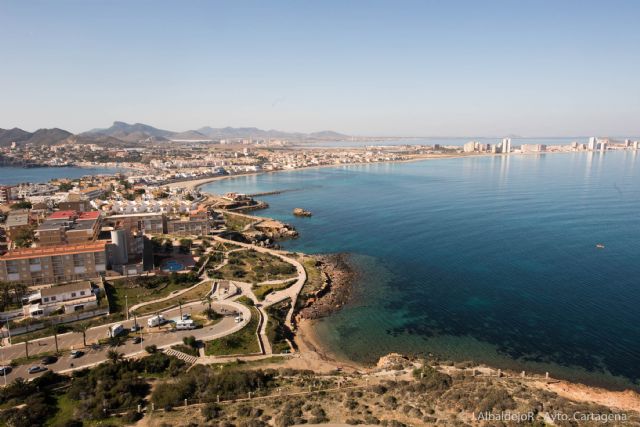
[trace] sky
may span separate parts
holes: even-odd
[[[60,127],[75,133],[111,125],[112,121],[140,122],[166,129],[180,131],[202,127],[246,126],[302,132],[333,130],[353,135],[388,136],[609,136],[640,135],[640,38],[638,1],[539,0],[423,1],[388,0],[257,1],[172,1],[70,0],[48,1],[0,0],[0,128],[20,127],[30,131],[44,127]]]

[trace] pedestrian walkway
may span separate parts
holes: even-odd
[[[164,350],[164,353],[169,356],[173,356],[190,364],[194,364],[198,361],[198,357],[190,355],[187,354],[177,350],[169,348],[168,348]]]

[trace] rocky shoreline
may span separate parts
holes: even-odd
[[[319,269],[324,277],[323,285],[317,290],[306,300],[303,307],[299,312],[299,318],[304,319],[312,320],[325,317],[339,310],[350,301],[354,292],[353,283],[357,277],[357,273],[350,263],[349,254],[343,253],[323,255],[313,257],[317,260]]]

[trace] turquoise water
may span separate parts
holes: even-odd
[[[0,185],[11,185],[29,182],[32,183],[45,183],[54,178],[67,178],[74,179],[92,175],[109,174],[113,174],[119,172],[125,172],[125,169],[109,168],[103,168],[99,167],[93,168],[67,167],[50,167],[34,168],[6,167],[2,166],[0,169]]]
[[[367,363],[388,352],[431,352],[455,360],[474,360],[508,368],[551,372],[553,376],[612,386],[640,385],[640,221],[640,154],[633,152],[610,152],[446,159],[404,163],[313,169],[242,177],[211,183],[204,188],[212,192],[240,191],[249,193],[294,189],[276,196],[264,197],[271,207],[261,213],[296,225],[302,237],[284,244],[288,249],[312,253],[350,252],[360,273],[356,302],[318,324],[319,336],[336,354]],[[313,211],[313,218],[296,218],[290,213],[295,206]]]
[[[175,272],[183,270],[185,268],[183,264],[175,260],[170,260],[166,262],[165,262],[162,268],[163,271],[166,271]]]

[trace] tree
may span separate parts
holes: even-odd
[[[59,190],[62,192],[67,192],[72,189],[73,189],[74,185],[73,183],[69,182],[64,182],[59,185]]]
[[[3,312],[5,310],[15,302],[19,302],[24,296],[28,287],[24,284],[20,283],[9,283],[0,281],[0,308]]]
[[[74,327],[74,331],[80,333],[82,333],[83,339],[83,344],[85,348],[87,346],[86,339],[86,333],[89,328],[89,324],[87,323],[81,323],[75,326]]]
[[[55,343],[56,353],[59,353],[58,340],[58,334],[64,332],[64,327],[61,325],[57,324],[52,326],[52,331],[54,335],[54,339]]]
[[[198,340],[194,337],[196,336],[190,335],[192,336],[187,336],[183,338],[183,343],[187,346],[192,347],[190,348],[197,349],[198,347]]]
[[[16,235],[13,241],[16,247],[25,248],[30,247],[34,240],[35,236],[33,228],[27,227],[28,228],[23,228],[17,231]]]
[[[124,355],[121,353],[115,350],[109,350],[106,355],[108,360],[115,364],[119,363],[120,362],[124,359]]]
[[[208,320],[214,320],[218,318],[223,317],[212,309],[212,298],[211,294],[207,294],[207,296],[203,299],[202,303],[203,305],[207,305],[207,307],[204,311],[205,315],[206,315]]]
[[[17,202],[11,205],[11,209],[15,210],[22,209],[31,209],[32,207],[32,203],[28,201],[19,201],[21,202]]]
[[[6,307],[6,306],[10,305],[12,301],[11,299],[10,290],[11,286],[6,282],[0,281],[0,308],[4,311]]]
[[[184,239],[180,239],[179,244],[180,242],[180,251],[186,253],[188,253],[190,250],[193,242],[192,240],[187,238],[182,238]]]

